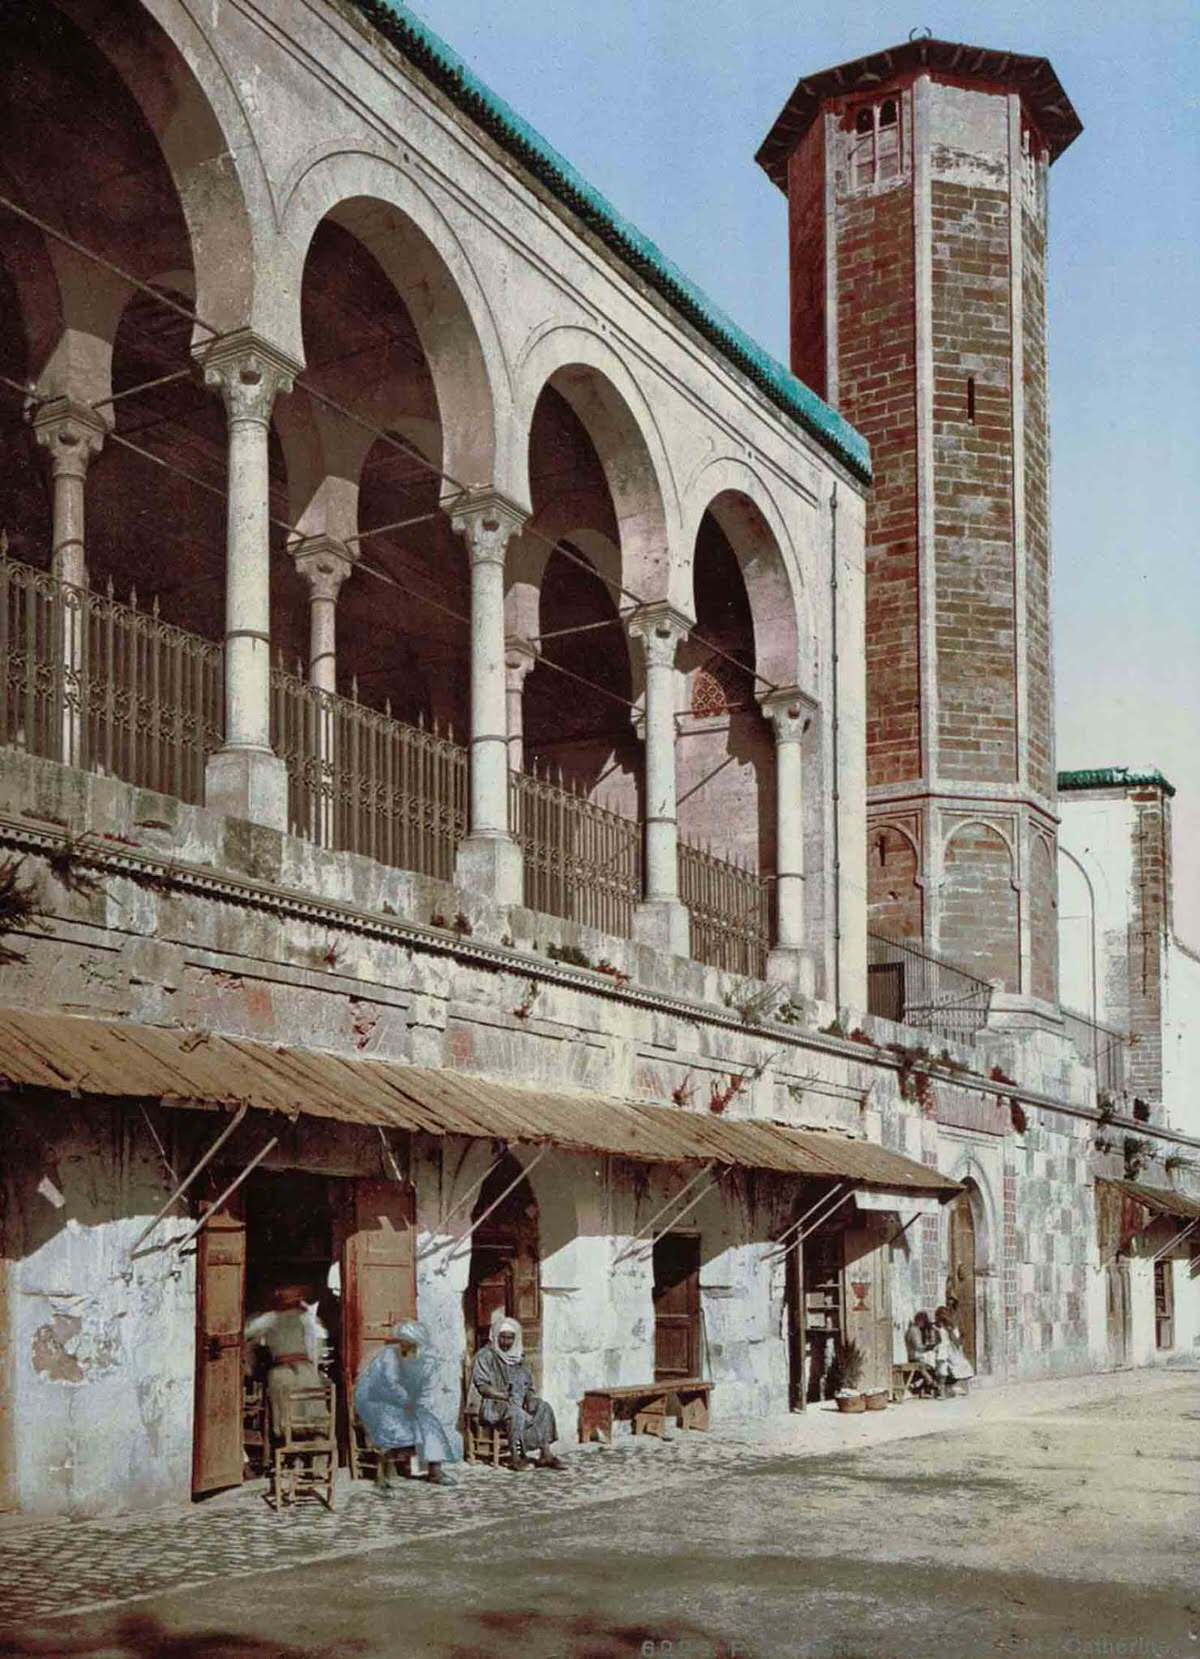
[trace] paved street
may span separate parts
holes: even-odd
[[[61,1659],[461,1659],[711,1659],[904,1659],[937,1655],[1200,1654],[1200,1373],[1194,1370],[1087,1379],[984,1392],[964,1401],[907,1405],[864,1421],[821,1412],[775,1424],[768,1436],[730,1424],[723,1432],[574,1453],[567,1475],[460,1469],[452,1492],[411,1482],[389,1497],[364,1484],[345,1491],[336,1515],[312,1507],[278,1518],[251,1492],[187,1510],[103,1522],[12,1526],[0,1533],[0,1593],[11,1628],[0,1655]]]

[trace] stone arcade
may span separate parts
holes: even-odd
[[[1136,1127],[1161,1166],[1122,1186],[1123,1101],[1098,1124],[1094,1051],[1063,1026],[1057,991],[1043,312],[1045,172],[1079,126],[1047,63],[924,41],[801,83],[759,156],[790,197],[795,376],[764,355],[401,4],[225,5],[204,20],[175,0],[55,0],[7,20],[1,285],[0,852],[40,914],[0,936],[0,1369],[0,1508],[87,1515],[205,1492],[242,1478],[241,1331],[281,1284],[301,1285],[329,1328],[338,1385],[414,1309],[435,1332],[443,1415],[459,1411],[462,1362],[501,1305],[524,1320],[543,1389],[569,1438],[585,1389],[702,1375],[717,1419],[779,1414],[821,1399],[838,1339],[855,1338],[882,1387],[911,1312],[955,1294],[981,1380],[1092,1368],[1118,1350],[1128,1255],[1156,1249],[1175,1275],[1174,1349],[1195,1343],[1200,1303],[1188,1271],[1186,1158],[1197,1125],[1164,1110]]]

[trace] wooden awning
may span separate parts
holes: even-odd
[[[934,1169],[879,1146],[838,1134],[754,1120],[721,1118],[676,1107],[626,1102],[598,1094],[525,1087],[447,1068],[430,1068],[177,1028],[0,1009],[0,1091],[31,1091],[204,1109],[247,1107],[297,1118],[302,1115],[440,1136],[454,1135],[560,1147],[651,1163],[700,1162],[767,1170],[800,1177],[837,1179],[863,1186],[952,1198],[962,1189]]]

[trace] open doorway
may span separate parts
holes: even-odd
[[[488,1175],[473,1209],[470,1268],[463,1302],[469,1358],[488,1341],[493,1320],[501,1315],[517,1319],[522,1327],[525,1357],[538,1388],[541,1381],[541,1314],[538,1206],[535,1197],[516,1160],[506,1153]]]
[[[655,1381],[701,1378],[701,1347],[699,1283],[701,1252],[700,1235],[693,1233],[668,1232],[655,1240],[653,1248],[653,1301],[655,1324]]]
[[[264,1378],[247,1353],[244,1334],[249,1318],[272,1309],[283,1291],[297,1291],[321,1329],[315,1344],[317,1369],[339,1389],[340,1436],[344,1449],[349,1429],[345,1408],[360,1368],[387,1339],[394,1325],[416,1314],[413,1188],[395,1181],[341,1179],[299,1171],[254,1172],[197,1236],[196,1370],[193,1442],[193,1497],[239,1484],[257,1468],[256,1451],[264,1448],[268,1425],[247,1408],[247,1400],[259,1399]],[[213,1178],[226,1186],[228,1171]]]

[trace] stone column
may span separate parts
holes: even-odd
[[[509,827],[509,750],[504,603],[505,554],[509,541],[528,515],[497,491],[479,488],[462,495],[451,509],[452,528],[464,538],[470,562],[471,595],[470,796],[468,833],[458,851],[455,875],[458,883],[503,904],[520,904],[523,899],[523,857]]]
[[[510,634],[505,641],[505,659],[509,769],[520,773],[524,768],[523,701],[525,682],[529,673],[536,664],[539,654],[538,648],[525,639]]]
[[[61,761],[70,765],[84,765],[85,661],[86,612],[82,592],[88,585],[85,543],[85,485],[90,460],[100,451],[107,428],[104,419],[88,405],[62,395],[42,405],[33,419],[36,441],[48,451],[52,488],[51,574],[62,583],[59,636]]]
[[[316,723],[316,755],[318,783],[312,802],[310,833],[319,846],[334,845],[336,786],[335,721],[330,699],[337,694],[337,598],[343,582],[352,571],[358,549],[329,537],[312,537],[299,542],[292,548],[296,569],[309,585],[310,643],[307,681],[321,694]]]
[[[268,438],[273,404],[278,393],[290,391],[299,365],[245,329],[206,346],[200,355],[205,383],[221,391],[228,417],[227,536],[226,553],[226,623],[224,649],[225,743],[207,762],[205,804],[215,810],[282,830],[288,828],[286,764],[272,752],[270,744],[270,702]]]
[[[635,912],[634,935],[637,940],[684,956],[690,952],[690,916],[679,895],[676,765],[676,721],[679,682],[676,664],[677,649],[687,636],[691,621],[664,601],[639,607],[627,620],[629,635],[641,643],[645,669],[645,806],[644,899]]]
[[[783,688],[761,698],[762,710],[774,726],[776,762],[776,938],[768,959],[768,979],[789,985],[801,994],[812,997],[816,985],[812,952],[806,948],[805,930],[804,767],[804,739],[817,708],[812,700],[796,688]]]

